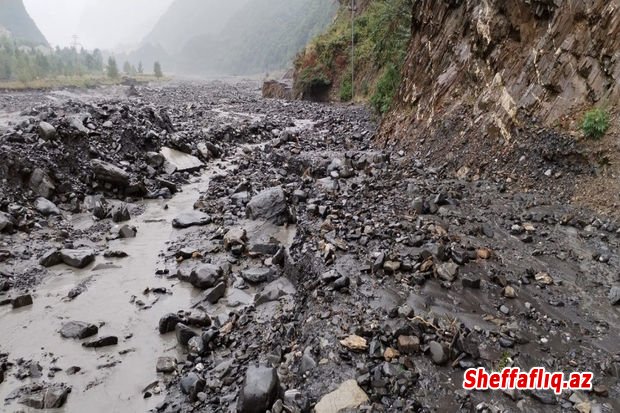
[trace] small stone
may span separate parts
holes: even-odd
[[[33,300],[31,295],[30,294],[26,294],[12,299],[11,303],[13,309],[21,308],[22,307],[29,306],[33,304]]]
[[[367,394],[361,389],[355,380],[348,380],[343,383],[334,391],[323,396],[315,407],[315,413],[336,413],[344,411],[356,411],[359,406],[369,401]]]
[[[458,273],[459,267],[457,264],[450,262],[449,263],[439,264],[435,266],[436,275],[441,279],[445,281],[454,281]]]
[[[88,348],[99,348],[108,346],[117,345],[118,343],[118,337],[114,336],[105,336],[93,341],[82,343],[82,346]]]
[[[364,351],[368,349],[368,344],[366,339],[362,337],[355,335],[351,335],[340,341],[341,345],[351,350],[356,351]]]
[[[189,212],[183,213],[174,218],[171,225],[175,228],[180,229],[186,228],[194,226],[203,226],[207,225],[211,223],[211,218],[209,215],[196,211]]]
[[[479,259],[481,259],[485,260],[490,258],[492,254],[491,250],[490,250],[486,248],[481,248],[476,250],[476,254]]]
[[[265,282],[269,281],[273,278],[274,274],[271,268],[264,267],[262,268],[254,268],[241,271],[241,276],[245,281],[256,284]]]
[[[45,267],[51,267],[62,263],[63,261],[62,255],[59,250],[55,249],[51,249],[44,254],[39,260],[39,264]]]
[[[444,365],[448,360],[448,354],[445,346],[440,343],[436,341],[431,341],[429,344],[429,349],[433,362],[438,365]]]
[[[481,284],[481,280],[479,276],[468,274],[469,275],[464,275],[461,280],[463,287],[467,288],[476,289],[480,289]]]
[[[550,285],[554,283],[553,279],[548,273],[544,272],[540,272],[535,275],[535,280],[539,283],[545,285]]]
[[[389,347],[385,349],[383,356],[386,361],[388,361],[388,362],[398,358],[400,355],[399,351],[390,347]]]
[[[190,339],[198,335],[194,331],[182,323],[177,323],[175,327],[175,332],[178,343],[183,346],[187,346]]]
[[[204,391],[205,383],[204,379],[194,372],[190,372],[180,380],[180,386],[183,393],[188,395],[191,402],[196,401],[198,393]]]
[[[160,373],[169,374],[173,373],[176,369],[176,361],[174,358],[170,357],[159,357],[157,361],[156,368],[156,372]]]
[[[503,291],[503,293],[504,297],[509,298],[514,298],[518,295],[517,294],[515,290],[512,286],[506,286]]]
[[[397,340],[399,349],[401,353],[406,354],[412,354],[416,353],[420,351],[420,342],[419,338],[415,336],[400,335]]]
[[[180,317],[176,314],[170,313],[163,316],[159,321],[159,330],[160,334],[165,334],[174,331],[177,324],[181,322]]]
[[[204,264],[197,268],[192,271],[189,278],[189,282],[195,287],[204,290],[214,287],[223,274],[223,270],[220,266],[212,264]]]
[[[383,269],[389,272],[393,273],[399,270],[401,266],[401,262],[395,261],[386,261],[383,265]]]

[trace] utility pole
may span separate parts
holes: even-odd
[[[355,15],[356,7],[355,0],[351,0],[351,7],[350,5],[351,11],[351,81],[352,99],[354,98],[355,92],[355,86],[354,82],[355,78],[355,35],[354,29]]]

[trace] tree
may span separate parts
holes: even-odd
[[[139,74],[143,74],[144,69],[143,68],[142,62],[140,60],[138,67],[137,71],[138,71]]]
[[[163,74],[161,66],[159,62],[155,62],[154,65],[154,73],[157,78],[159,78],[163,77]]]
[[[108,62],[107,69],[106,67],[107,76],[112,79],[115,79],[119,77],[119,73],[116,61],[113,57],[109,57]]]
[[[131,74],[131,66],[129,62],[127,61],[126,60],[123,66],[123,72],[128,75]]]

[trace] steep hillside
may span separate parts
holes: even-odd
[[[188,40],[196,36],[207,34],[215,34],[224,29],[233,14],[245,6],[249,0],[176,0],[163,15],[149,34],[143,39],[143,44],[161,45],[169,54],[176,54],[182,50]],[[217,9],[217,14],[212,11]]]
[[[392,110],[383,121],[382,134],[384,142],[409,146],[415,153],[443,166],[447,174],[459,171],[459,176],[485,176],[553,186],[571,196],[593,198],[592,185],[600,187],[599,193],[612,210],[619,205],[619,197],[604,195],[609,185],[603,179],[606,170],[619,171],[615,110],[620,96],[620,0],[558,1],[549,0],[465,1],[438,1],[423,0],[415,2],[412,11],[412,36],[402,70],[402,81]],[[600,141],[582,139],[581,126],[584,113],[595,107],[610,114],[611,126],[607,138]],[[586,172],[588,183],[578,188],[568,172]],[[615,187],[617,178],[610,181]]]
[[[234,14],[225,26],[217,35],[207,34],[196,36],[189,41],[184,48],[181,55],[184,71],[195,73],[249,74],[284,68],[291,62],[295,55],[314,36],[322,31],[332,21],[336,8],[335,0],[254,0]]]
[[[0,0],[0,26],[10,33],[12,37],[36,45],[47,45],[47,41],[26,10],[22,0]]]
[[[298,97],[322,100],[328,99],[346,101],[353,99],[370,101],[378,112],[386,112],[399,83],[400,67],[405,57],[406,48],[410,37],[410,25],[413,0],[368,0],[358,1],[355,13],[355,19],[352,32],[352,18],[349,0],[341,0],[336,19],[326,32],[316,37],[295,60],[295,90]],[[352,36],[354,36],[355,44],[353,56],[351,51]]]

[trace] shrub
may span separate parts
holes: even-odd
[[[385,114],[390,108],[394,96],[398,88],[400,81],[400,75],[398,69],[395,65],[390,64],[377,82],[376,90],[371,99],[371,103],[374,109],[381,114]]]
[[[588,138],[595,139],[599,139],[603,137],[607,131],[609,127],[609,115],[604,109],[596,108],[589,111],[585,114],[584,119],[582,124],[582,128],[584,135]]]
[[[346,76],[343,80],[340,87],[340,99],[342,102],[346,102],[350,101],[353,97],[352,81],[350,76]]]

